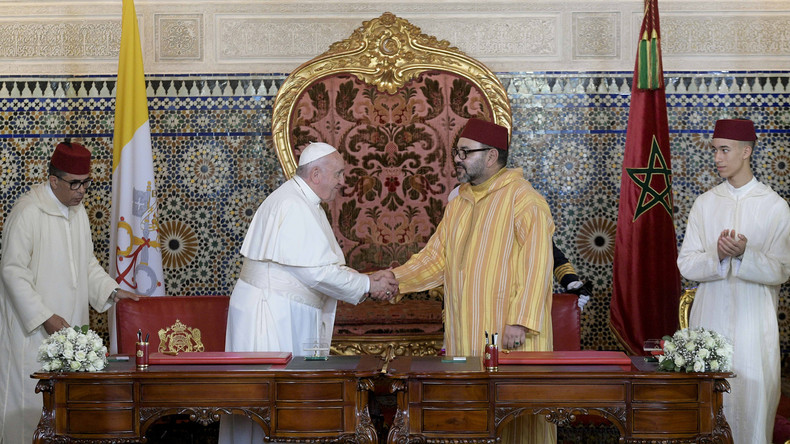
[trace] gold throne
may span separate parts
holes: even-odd
[[[299,153],[310,141],[322,141],[335,146],[343,155],[347,165],[345,190],[325,208],[349,266],[367,272],[399,265],[423,247],[441,219],[449,193],[457,184],[451,151],[465,122],[472,117],[492,121],[511,129],[511,112],[505,89],[497,77],[484,65],[442,40],[423,34],[418,27],[390,13],[385,13],[379,17],[365,22],[346,39],[332,44],[328,51],[303,64],[290,74],[281,87],[275,100],[272,118],[272,136],[277,155],[287,179],[294,175]],[[338,308],[332,352],[340,354],[361,353],[411,355],[434,354],[442,345],[441,294],[439,290],[407,295],[399,305],[368,300],[356,307],[341,302]]]

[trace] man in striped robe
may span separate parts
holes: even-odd
[[[546,201],[523,176],[522,169],[506,169],[509,143],[508,130],[500,125],[476,119],[470,119],[461,134],[453,153],[458,179],[462,182],[458,197],[450,202],[436,231],[423,249],[393,271],[398,280],[400,293],[420,291],[444,285],[445,293],[445,347],[448,355],[483,355],[485,332],[500,332],[500,349],[541,351],[552,350],[551,302],[553,261],[552,254],[552,239],[554,224]],[[551,443],[556,441],[556,428],[543,418],[528,415],[519,417],[505,428],[502,443]]]

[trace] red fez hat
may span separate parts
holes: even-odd
[[[52,166],[66,173],[77,175],[89,174],[90,170],[91,152],[81,144],[71,142],[67,140],[57,145],[50,161]]]
[[[714,131],[713,138],[721,138],[740,141],[756,141],[757,137],[755,131],[754,124],[751,120],[743,119],[721,119],[716,122]]]
[[[472,118],[467,121],[466,125],[462,131],[460,137],[469,139],[502,150],[508,150],[509,143],[508,142],[508,129],[500,125],[490,122],[474,118]]]

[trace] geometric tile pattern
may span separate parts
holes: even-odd
[[[239,249],[252,215],[262,200],[284,180],[270,139],[272,102],[286,74],[224,75],[147,76],[147,85],[167,293],[173,295],[230,294],[240,269]],[[615,349],[619,347],[608,327],[613,253],[621,170],[630,98],[631,73],[611,72],[590,73],[554,72],[546,73],[499,73],[507,91],[514,114],[510,166],[521,166],[537,190],[547,198],[557,227],[556,241],[579,271],[594,286],[594,296],[582,314],[582,347],[589,349]],[[34,184],[46,179],[46,163],[57,141],[67,136],[83,141],[94,153],[93,176],[95,181],[85,200],[92,226],[97,258],[106,266],[108,260],[111,160],[115,77],[49,77],[0,77],[0,228],[14,201]],[[753,164],[757,177],[787,199],[790,192],[790,72],[749,72],[666,73],[676,231],[681,242],[688,212],[696,196],[719,182],[706,147],[716,118],[747,117],[755,121],[760,137]],[[790,355],[790,288],[785,284],[780,297],[779,322],[783,355]],[[106,332],[106,317],[93,314],[92,327]]]

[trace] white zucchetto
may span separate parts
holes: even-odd
[[[312,142],[303,149],[299,159],[298,166],[302,166],[337,151],[333,146],[322,142]]]

